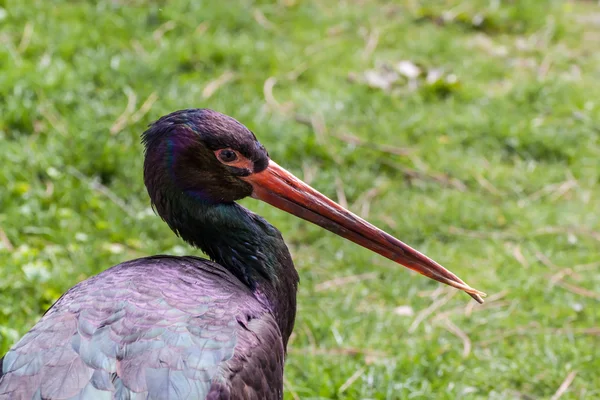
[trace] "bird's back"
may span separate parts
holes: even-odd
[[[282,399],[284,347],[279,327],[266,307],[257,301],[249,289],[221,266],[200,258],[156,256],[120,264],[75,286],[59,299],[33,328],[6,354],[0,365],[0,399],[227,399]]]

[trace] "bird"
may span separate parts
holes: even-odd
[[[233,118],[205,107],[175,111],[154,121],[142,135],[144,153],[143,176],[153,209],[177,236],[209,257],[158,255],[123,262],[77,284],[61,296],[31,329],[0,359],[0,399],[42,399],[46,400],[81,399],[214,399],[282,399],[284,365],[288,342],[294,326],[299,277],[281,233],[263,218],[236,202],[247,197],[258,199],[328,230],[428,277],[466,292],[481,303],[485,294],[471,287],[433,260],[355,215],[314,189],[274,162],[252,131]]]

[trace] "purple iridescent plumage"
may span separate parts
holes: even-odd
[[[263,218],[238,205],[235,201],[251,196],[320,226],[428,277],[466,292],[480,303],[485,294],[471,287],[435,261],[357,216],[309,186],[272,161],[252,132],[234,119],[210,110],[196,109],[175,112],[159,119],[141,136],[145,146],[144,179],[154,209],[176,234],[190,244],[202,250],[212,261],[197,258],[160,256],[135,260],[118,265],[77,285],[66,293],[29,332],[6,355],[0,366],[0,399],[36,399],[53,400],[90,398],[99,399],[281,399],[283,391],[283,366],[286,347],[294,325],[298,276],[281,234]]]
[[[155,256],[122,263],[73,287],[54,304],[43,317],[0,361],[0,399],[178,399],[281,399],[283,395],[283,367],[286,345],[294,324],[298,278],[288,250],[279,232],[267,222],[234,202],[251,194],[251,187],[237,178],[247,172],[224,167],[216,159],[213,152],[223,146],[234,148],[253,162],[254,172],[266,168],[269,156],[250,131],[234,119],[210,110],[195,109],[176,112],[157,120],[142,136],[145,147],[144,178],[153,206],[174,232],[190,244],[203,250],[213,261],[192,257]]]
[[[67,292],[30,332],[25,335],[5,356],[2,369],[5,375],[0,380],[0,398],[15,399],[105,399],[117,398],[172,399],[237,398],[235,393],[243,393],[251,399],[281,398],[284,350],[281,334],[273,317],[237,279],[221,266],[199,258],[158,256],[123,263],[81,283]]]

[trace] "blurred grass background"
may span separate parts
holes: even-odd
[[[127,259],[159,253],[197,254],[175,237],[151,210],[141,175],[142,150],[138,138],[149,122],[180,108],[209,107],[236,117],[254,131],[276,161],[334,199],[447,266],[473,286],[490,294],[482,307],[464,295],[414,274],[309,224],[250,200],[242,203],[266,217],[284,233],[301,276],[298,321],[290,342],[286,373],[286,399],[542,399],[600,399],[600,139],[600,7],[595,1],[356,1],[282,0],[274,1],[0,0],[0,353],[6,351],[62,293],[77,282]]]

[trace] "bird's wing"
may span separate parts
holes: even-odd
[[[219,378],[214,381],[207,400],[237,399],[242,398],[246,400],[283,400],[283,373],[285,352],[280,332],[271,314],[264,314],[258,318],[241,323],[243,329],[238,336],[239,341],[233,358],[229,360],[223,368]]]
[[[234,354],[240,335],[247,341],[251,329],[243,325],[256,324],[239,306],[256,300],[224,272],[209,268],[195,259],[164,257],[136,260],[113,268],[76,286],[64,295],[44,316],[5,356],[1,366],[0,398],[47,399],[204,399],[211,391],[212,382],[224,374]]]

